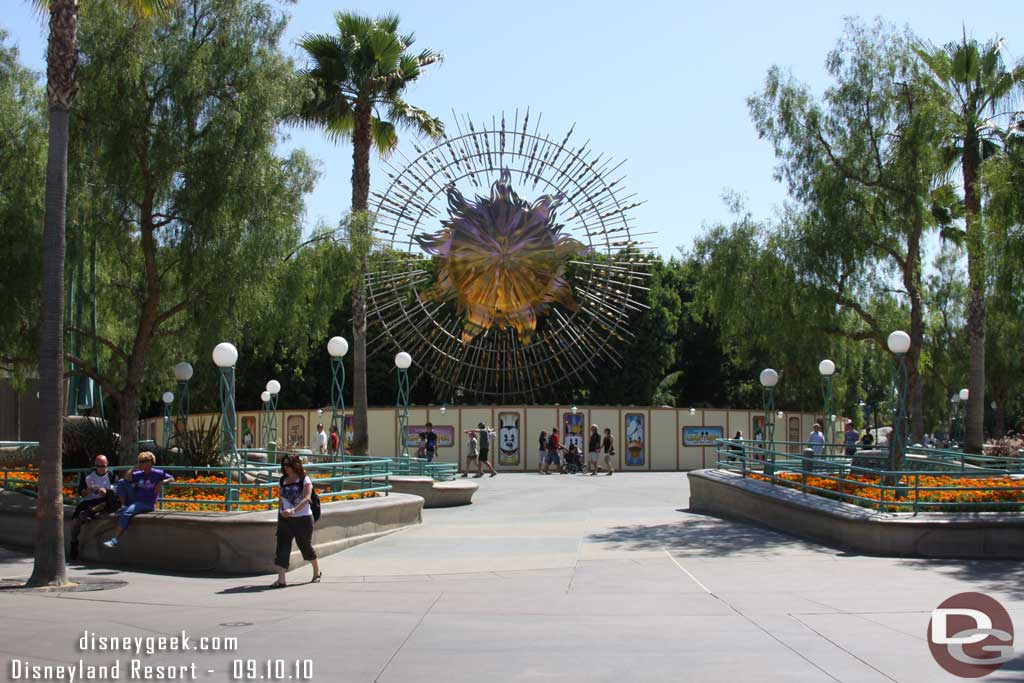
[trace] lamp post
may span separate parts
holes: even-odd
[[[823,405],[823,421],[827,423],[822,425],[826,444],[831,446],[834,434],[834,424],[830,417],[832,413],[832,400],[833,378],[835,371],[835,365],[833,361],[827,359],[820,361],[818,368],[821,379],[821,385],[824,404]]]
[[[162,398],[164,405],[163,440],[165,449],[169,449],[172,433],[171,419],[172,411],[172,406],[175,398],[173,392],[167,391],[163,393]]]
[[[277,414],[278,396],[282,385],[276,380],[272,379],[267,382],[264,393],[269,398],[265,401],[264,412],[264,448],[277,450]]]
[[[954,393],[951,398],[950,427],[950,440],[959,442],[958,426],[959,410],[960,398],[958,393]]]
[[[214,363],[220,369],[219,394],[221,409],[222,444],[222,457],[234,466],[236,458],[236,416],[234,392],[235,377],[234,372],[234,367],[238,357],[237,349],[231,343],[223,342],[215,347],[212,355]]]
[[[778,373],[774,369],[766,368],[760,374],[759,380],[763,388],[762,399],[764,414],[764,442],[769,451],[774,451],[775,412],[775,408],[774,393],[779,377]]]
[[[893,431],[889,439],[889,469],[894,470],[902,469],[909,423],[907,415],[906,397],[908,392],[909,379],[905,356],[911,345],[911,338],[905,331],[897,330],[889,335],[887,341],[888,348],[895,356],[896,361],[894,369],[893,382],[893,388],[896,395],[893,410]]]
[[[328,341],[327,348],[328,352],[331,357],[332,371],[332,383],[331,396],[332,412],[331,425],[332,429],[337,428],[339,432],[339,450],[344,454],[345,416],[345,406],[343,396],[343,389],[345,381],[345,372],[343,358],[347,353],[349,346],[347,340],[340,336],[335,336]]]
[[[187,362],[183,361],[174,366],[174,373],[178,388],[177,397],[178,401],[176,423],[181,426],[174,431],[176,435],[179,431],[183,433],[187,431],[187,425],[190,409],[190,399],[189,382],[193,375],[193,367]]]
[[[962,388],[959,392],[960,404],[962,407],[962,418],[960,421],[960,441],[964,441],[966,432],[968,416],[968,410],[969,390],[966,388]]]
[[[403,351],[396,354],[394,361],[397,371],[398,391],[396,403],[396,408],[398,415],[400,448],[404,457],[408,457],[406,450],[406,434],[408,426],[408,410],[410,387],[410,383],[408,375],[408,369],[411,365],[412,361],[411,355]]]

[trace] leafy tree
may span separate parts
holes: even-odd
[[[402,97],[406,88],[420,77],[424,68],[441,61],[441,54],[426,49],[415,54],[409,51],[414,41],[413,34],[399,35],[399,19],[395,14],[375,19],[352,13],[340,12],[335,15],[337,34],[308,34],[299,42],[310,58],[311,65],[305,72],[313,91],[301,109],[301,118],[310,125],[321,128],[332,141],[351,139],[353,146],[352,195],[352,241],[360,266],[353,272],[353,386],[354,392],[353,453],[364,454],[367,448],[366,307],[364,285],[368,269],[372,217],[367,214],[370,182],[369,158],[372,146],[385,156],[397,146],[396,125],[436,138],[444,132],[441,122],[423,110],[408,104]]]
[[[48,138],[42,237],[41,284],[38,333],[39,417],[44,427],[40,440],[37,512],[38,537],[35,548],[35,565],[28,584],[32,586],[67,584],[66,571],[64,566],[61,455],[63,412],[63,332],[65,223],[70,115],[78,90],[77,68],[79,56],[77,41],[80,0],[31,0],[39,11],[49,10],[50,23],[47,64]],[[134,9],[137,15],[164,9],[172,0],[113,0],[117,7]]]
[[[932,195],[933,180],[943,168],[934,121],[938,107],[929,89],[921,87],[910,35],[899,35],[880,23],[867,27],[850,21],[837,48],[830,54],[826,65],[835,82],[818,103],[808,90],[774,68],[769,72],[763,94],[748,101],[760,135],[772,141],[779,164],[777,175],[787,183],[797,213],[784,223],[781,248],[803,291],[812,292],[840,313],[821,317],[814,327],[832,335],[873,342],[884,349],[889,332],[907,326],[912,344],[906,358],[909,371],[909,405],[912,439],[920,440],[924,433],[923,391],[919,368],[925,329],[922,284],[922,246],[925,235],[937,226],[931,209],[938,199]]]
[[[998,153],[1006,134],[1006,121],[1015,122],[1022,113],[1011,111],[1024,81],[1024,63],[1008,70],[1003,60],[1001,39],[982,44],[964,34],[961,39],[939,48],[921,43],[914,49],[930,72],[927,82],[945,101],[945,115],[939,122],[944,133],[948,161],[961,172],[964,224],[963,238],[967,249],[970,290],[967,324],[970,353],[967,387],[970,393],[967,409],[968,419],[965,448],[973,452],[981,452],[985,406],[986,348],[986,294],[988,283],[987,249],[990,242],[982,212],[982,169],[984,161]]]
[[[23,374],[35,365],[33,340],[37,322],[40,276],[39,242],[42,231],[39,217],[43,208],[43,190],[38,183],[26,182],[27,178],[42,177],[46,161],[46,126],[45,97],[43,91],[35,85],[36,75],[19,64],[17,49],[6,45],[7,34],[0,30],[0,138],[6,142],[0,147],[0,242],[6,246],[0,252],[0,270],[9,275],[0,279],[0,300],[5,302],[5,324],[0,327],[0,370],[13,375]]]
[[[291,62],[278,48],[285,22],[262,0],[213,0],[203,3],[183,3],[166,19],[154,20],[123,14],[104,2],[93,6],[84,19],[81,38],[83,91],[73,129],[83,172],[90,180],[80,199],[84,228],[100,242],[98,310],[102,328],[94,336],[107,354],[102,368],[78,357],[68,357],[117,401],[121,434],[133,434],[147,378],[166,378],[173,363],[183,357],[206,357],[216,341],[240,336],[244,329],[256,338],[281,331],[268,325],[281,316],[280,306],[267,306],[299,241],[304,195],[312,189],[316,174],[309,159],[300,151],[282,159],[274,153],[280,123],[297,107],[301,90]],[[159,394],[158,381],[149,391]],[[128,450],[132,439],[122,439]]]

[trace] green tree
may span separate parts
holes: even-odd
[[[286,23],[263,0],[212,0],[202,3],[182,3],[165,19],[153,20],[119,12],[113,4],[97,3],[84,18],[81,35],[83,92],[73,124],[75,165],[89,179],[88,190],[74,195],[84,229],[98,240],[100,257],[98,306],[101,325],[95,337],[106,353],[102,369],[85,359],[64,355],[100,384],[117,403],[124,458],[129,457],[140,406],[148,389],[155,396],[169,379],[168,370],[181,356],[208,358],[209,350],[221,339],[282,333],[270,324],[282,315],[273,291],[287,276],[286,267],[300,240],[304,199],[317,177],[310,160],[300,151],[281,159],[274,152],[281,123],[297,107],[302,90],[293,65],[278,46]]]
[[[43,208],[43,187],[24,179],[42,177],[46,161],[46,117],[44,92],[36,84],[36,74],[20,65],[17,50],[6,45],[7,34],[0,30],[0,138],[6,142],[0,147],[0,242],[6,246],[0,252],[0,269],[9,276],[0,279],[0,300],[5,302],[5,324],[0,327],[0,370],[18,378],[35,367],[33,338],[37,323],[40,274],[39,244],[41,229],[39,216]]]
[[[61,449],[62,442],[64,361],[63,344],[65,216],[66,209],[70,115],[78,90],[77,70],[79,57],[77,42],[80,2],[76,0],[30,0],[40,12],[48,10],[50,15],[47,60],[48,140],[42,237],[41,284],[38,333],[39,417],[43,426],[39,451],[39,475],[37,509],[37,537],[34,569],[28,583],[33,586],[67,584],[66,571],[64,566]],[[167,7],[173,0],[114,0],[116,7],[133,9],[135,14],[147,14]]]
[[[305,72],[313,92],[300,109],[302,120],[323,130],[331,141],[351,139],[353,147],[352,192],[352,241],[360,265],[353,273],[352,302],[353,340],[353,453],[364,454],[368,446],[367,425],[366,319],[365,285],[372,230],[372,218],[368,213],[370,178],[369,161],[371,146],[384,156],[397,146],[396,126],[402,126],[431,137],[438,137],[444,132],[440,120],[404,101],[403,94],[407,87],[419,78],[425,67],[442,61],[440,54],[425,49],[415,54],[409,51],[414,41],[413,34],[399,35],[399,19],[395,14],[375,19],[352,13],[340,12],[335,15],[337,34],[308,34],[299,43],[307,53],[311,64]]]
[[[828,56],[827,67],[834,81],[818,103],[808,90],[774,68],[769,73],[763,93],[748,102],[760,135],[771,141],[779,161],[778,176],[787,182],[796,213],[784,223],[782,250],[797,277],[801,290],[816,293],[841,313],[821,319],[828,334],[875,343],[884,349],[890,331],[906,327],[912,342],[906,357],[909,373],[909,406],[912,439],[919,442],[924,432],[923,389],[919,369],[925,330],[922,279],[923,239],[935,227],[933,179],[944,169],[933,122],[938,108],[934,96],[920,82],[911,37],[877,23],[868,27],[851,20],[837,48]]]
[[[985,160],[997,154],[1006,133],[1006,121],[1015,121],[1021,113],[1011,111],[1024,80],[1024,64],[1008,70],[1002,56],[1003,40],[994,40],[982,44],[964,34],[961,39],[939,48],[921,43],[914,49],[930,72],[927,82],[944,98],[947,112],[939,125],[945,134],[949,162],[960,170],[963,191],[964,239],[967,249],[970,290],[967,324],[970,354],[967,384],[970,394],[967,407],[968,419],[965,449],[979,453],[982,447],[986,389],[986,295],[988,283],[987,250],[989,242],[982,210],[982,167]]]

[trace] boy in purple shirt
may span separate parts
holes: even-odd
[[[123,480],[119,482],[118,491],[122,504],[118,517],[118,529],[113,537],[103,543],[108,549],[116,549],[121,536],[130,524],[133,516],[154,510],[162,485],[166,481],[173,481],[173,476],[167,472],[153,467],[156,459],[154,453],[146,451],[138,455],[138,467],[127,472]]]

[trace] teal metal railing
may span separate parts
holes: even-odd
[[[262,462],[217,467],[159,466],[177,477],[173,480],[165,483],[157,503],[158,510],[187,505],[197,505],[200,511],[224,511],[273,509],[278,500],[275,491],[280,475],[275,463]],[[332,462],[308,463],[305,468],[323,502],[388,494],[391,490],[392,460],[384,458],[367,458],[357,462]],[[0,484],[4,489],[34,492],[36,470],[25,468],[0,468]],[[76,489],[81,473],[91,471],[90,469],[64,469],[64,487]],[[174,494],[186,488],[201,492],[210,491],[210,497],[184,496]],[[65,495],[66,502],[73,504],[80,500],[76,495]],[[115,466],[114,471],[121,473],[128,468]]]
[[[953,462],[947,452],[931,459],[928,453],[915,453],[919,458],[907,458],[904,469],[894,470],[853,464],[853,457],[823,453],[814,457],[768,449],[753,440],[716,440],[716,467],[748,477],[863,506],[894,512],[950,511],[1024,511],[1024,481],[1010,476],[1020,474],[1019,463],[1010,463],[1012,468],[965,465],[962,458]],[[1007,459],[992,457],[992,461]]]

